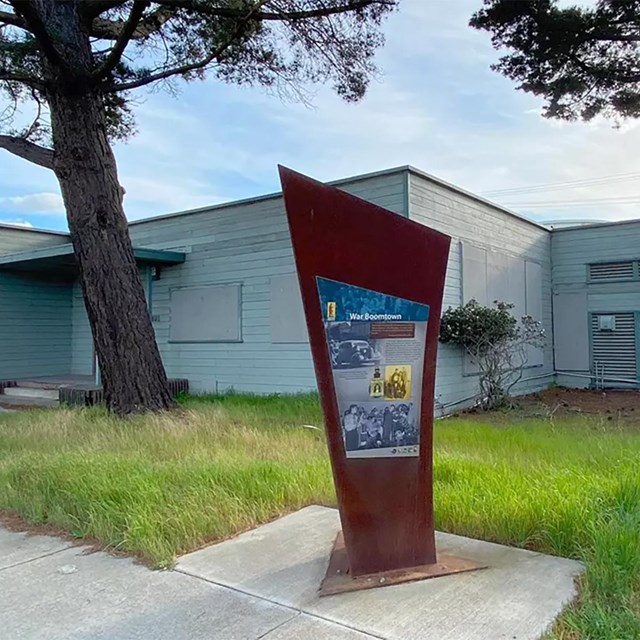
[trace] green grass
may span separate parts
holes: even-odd
[[[183,398],[183,413],[121,421],[100,410],[31,412],[0,415],[0,508],[15,511],[32,522],[53,524],[79,537],[93,538],[103,546],[135,554],[158,567],[170,565],[175,556],[311,503],[332,505],[335,500],[323,433],[303,425],[322,425],[315,396],[257,397],[230,395],[219,398]],[[455,418],[436,423],[435,494],[437,526],[442,530],[584,560],[587,568],[581,582],[581,598],[564,613],[552,637],[564,640],[628,640],[640,638],[640,428],[609,421],[570,418],[547,421],[502,414],[481,421]]]

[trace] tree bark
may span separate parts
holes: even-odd
[[[33,0],[30,5],[19,5],[42,39],[49,40],[49,54],[45,63],[46,96],[50,111],[53,145],[53,169],[59,182],[67,213],[69,227],[79,270],[81,285],[103,383],[105,401],[109,408],[122,415],[151,410],[163,410],[174,406],[152,325],[130,238],[122,203],[123,191],[119,183],[116,162],[108,138],[107,115],[103,97],[91,80],[94,61],[89,36],[82,27],[77,2],[55,2],[51,0]]]
[[[107,135],[104,109],[100,95],[84,92],[80,96],[53,94],[49,96],[54,146],[54,170],[60,184],[75,252],[79,267],[81,284],[103,382],[105,400],[108,407],[121,415],[150,410],[163,410],[174,406],[156,341],[128,230],[122,203],[123,192],[118,180],[116,163]]]

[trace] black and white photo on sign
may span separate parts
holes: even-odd
[[[404,447],[418,444],[419,436],[416,412],[413,402],[390,403],[384,402],[363,402],[340,405],[341,418],[345,447],[347,452]]]
[[[382,359],[379,350],[378,340],[370,338],[370,322],[330,322],[325,324],[332,369],[344,369],[375,366]]]

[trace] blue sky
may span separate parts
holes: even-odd
[[[591,218],[602,220],[638,218],[638,181],[640,174],[640,127],[634,122],[615,130],[610,122],[558,123],[540,117],[541,101],[516,90],[511,82],[488,69],[497,58],[486,34],[471,30],[466,23],[481,1],[459,0],[454,3],[401,0],[400,9],[383,27],[388,41],[377,57],[380,75],[372,84],[366,99],[357,105],[344,104],[326,87],[313,88],[312,107],[284,101],[257,88],[241,88],[210,81],[182,85],[178,95],[141,91],[136,109],[139,134],[126,144],[116,145],[121,181],[127,192],[125,203],[128,218],[135,219],[278,191],[277,164],[282,163],[323,181],[410,164],[538,220]],[[53,229],[67,229],[63,208],[54,174],[0,151],[0,221]],[[625,175],[621,178],[583,184],[576,188],[493,195],[492,191]]]

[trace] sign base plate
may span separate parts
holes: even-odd
[[[368,589],[421,580],[487,568],[487,566],[465,558],[438,554],[437,563],[356,576],[351,575],[343,534],[340,530],[337,536],[331,554],[327,571],[318,591],[320,597],[355,591]]]

